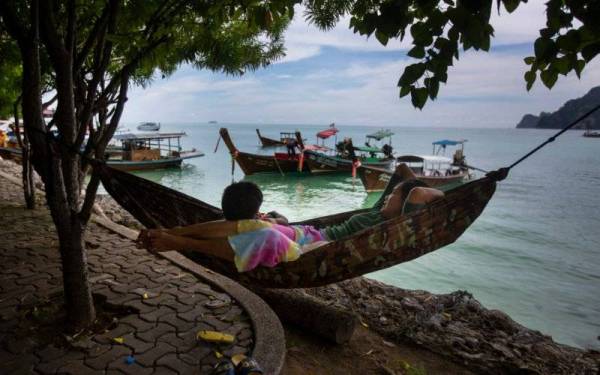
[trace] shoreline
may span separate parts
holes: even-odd
[[[431,355],[440,356],[472,371],[484,373],[504,373],[523,372],[545,374],[597,374],[600,368],[600,351],[575,348],[554,342],[551,337],[525,327],[515,322],[506,314],[498,310],[488,310],[467,292],[463,291],[437,295],[424,291],[406,290],[363,277],[360,277],[324,287],[305,289],[306,292],[327,302],[356,313],[366,328],[396,345],[414,347]],[[97,202],[109,219],[133,229],[140,229],[139,223],[108,196],[100,196]],[[299,345],[295,352],[287,351],[290,358],[314,355],[319,351]],[[0,162],[0,168],[14,175],[20,174],[20,166],[11,162]],[[357,332],[362,341],[364,337],[364,329],[360,326]],[[290,327],[286,327],[286,332],[290,332]],[[356,350],[351,355],[357,355]]]

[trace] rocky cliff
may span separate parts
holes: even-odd
[[[580,116],[591,109],[591,108],[600,104],[600,86],[592,89],[583,97],[567,101],[561,108],[554,112],[550,113],[543,112],[537,116],[530,114],[525,115],[517,125],[517,128],[559,129],[564,127]],[[578,129],[584,129],[588,127],[592,129],[600,129],[600,110],[594,113],[585,120],[573,128]]]

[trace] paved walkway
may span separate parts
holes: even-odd
[[[256,324],[247,310],[228,294],[220,291],[195,275],[147,252],[136,248],[132,242],[95,224],[90,224],[86,238],[92,290],[95,296],[106,299],[108,304],[128,312],[116,321],[110,331],[90,337],[76,340],[74,348],[41,347],[34,335],[24,335],[19,327],[24,318],[24,313],[44,301],[60,297],[62,292],[62,276],[54,226],[46,209],[25,210],[21,188],[0,177],[0,293],[0,373],[71,374],[190,374],[209,373],[220,355],[254,354]],[[220,347],[196,340],[196,333],[202,329],[222,331],[236,336],[235,344]],[[210,308],[210,301],[224,301],[224,307]],[[133,364],[126,361],[129,355],[134,358]],[[280,367],[283,357],[275,367]]]

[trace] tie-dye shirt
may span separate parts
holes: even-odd
[[[296,260],[308,250],[306,245],[325,240],[320,231],[311,226],[299,225],[287,226],[260,220],[239,220],[238,225],[238,234],[228,237],[228,241],[234,252],[234,261],[238,272],[250,271],[258,266],[273,267],[282,262],[288,262]]]

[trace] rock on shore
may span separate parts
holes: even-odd
[[[325,287],[308,289],[308,293],[353,311],[358,314],[371,329],[394,341],[410,342],[452,359],[482,373],[583,374],[597,374],[600,369],[600,352],[591,350],[586,351],[554,342],[551,337],[518,324],[506,314],[498,310],[485,309],[469,292],[459,291],[448,294],[437,295],[424,291],[409,291],[361,277]]]

